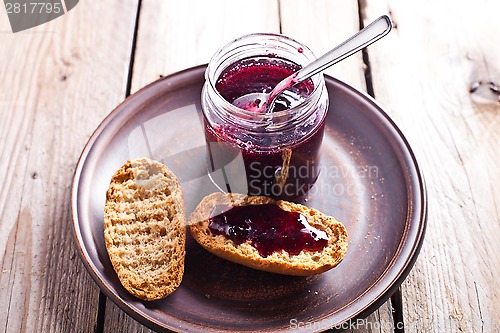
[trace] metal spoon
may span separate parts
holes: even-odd
[[[303,81],[348,57],[383,37],[389,33],[392,28],[392,23],[388,16],[383,15],[348,39],[315,61],[279,82],[273,90],[269,93],[251,93],[240,97],[233,101],[233,105],[246,110],[259,113],[272,112],[274,102],[277,96],[285,90]]]

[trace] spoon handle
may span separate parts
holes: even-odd
[[[387,15],[383,15],[351,37],[315,61],[314,61],[296,73],[294,79],[294,83],[298,83],[322,71],[328,67],[348,57],[383,37],[389,33],[392,27],[391,21]]]

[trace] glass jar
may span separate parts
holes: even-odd
[[[235,99],[251,92],[270,92],[278,82],[315,59],[313,53],[304,45],[286,36],[274,34],[250,34],[237,39],[218,50],[211,60],[205,74],[206,81],[203,88],[201,99],[206,139],[208,148],[207,167],[212,180],[222,191],[227,192],[269,196],[277,199],[296,200],[305,195],[315,182],[319,174],[320,147],[323,138],[324,122],[328,105],[328,96],[323,76],[319,74],[283,92],[279,97],[272,112],[258,113],[241,109],[230,103]]]

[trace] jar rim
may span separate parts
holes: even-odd
[[[212,57],[205,72],[205,78],[211,88],[215,93],[218,103],[221,103],[231,114],[247,120],[251,119],[250,122],[263,124],[271,119],[276,118],[299,115],[305,105],[308,105],[314,99],[318,99],[321,94],[321,89],[324,84],[324,79],[322,73],[317,74],[311,77],[313,84],[313,90],[307,97],[294,107],[272,113],[272,117],[267,113],[260,114],[237,107],[226,100],[215,87],[216,80],[222,71],[235,62],[230,62],[218,72],[217,71],[224,63],[224,56],[230,55],[238,48],[246,46],[257,46],[265,49],[266,46],[271,47],[276,43],[280,46],[289,48],[289,50],[302,50],[296,54],[296,58],[301,58],[307,61],[307,63],[297,63],[301,66],[304,66],[316,59],[314,53],[305,45],[285,35],[273,33],[252,33],[237,38],[219,48]],[[267,54],[254,54],[253,57],[264,56],[274,54],[273,50],[269,50]],[[282,58],[293,62],[293,60],[283,57]],[[220,64],[219,65],[219,60],[223,60]]]

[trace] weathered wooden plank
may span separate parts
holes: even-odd
[[[246,34],[258,32],[279,32],[278,2],[266,0],[248,1],[232,1],[228,0],[206,1],[201,0],[187,1],[154,1],[142,1],[142,6],[135,59],[132,84],[132,92],[157,79],[162,75],[167,75],[180,70],[202,64],[207,63],[218,48],[236,38]]]
[[[428,229],[423,249],[414,269],[403,286],[404,314],[407,330],[413,332],[495,332],[500,330],[500,283],[498,279],[500,272],[500,222],[498,201],[500,197],[499,149],[500,135],[500,105],[495,86],[500,80],[500,49],[497,42],[500,31],[500,3],[496,1],[424,1],[413,3],[389,0],[367,1],[363,11],[367,22],[386,12],[391,13],[396,29],[390,35],[369,49],[369,59],[375,95],[402,130],[414,149],[426,178],[429,201]],[[478,88],[473,92],[469,91],[472,86]]]
[[[178,1],[149,0],[142,2],[141,8],[131,86],[132,93],[162,76],[170,74],[190,67],[209,62],[211,57],[219,47],[242,35],[257,32],[279,32],[278,2],[265,0],[249,1],[232,1],[228,0],[206,1],[202,0],[190,1]],[[148,329],[127,315],[113,303],[108,300],[106,304],[104,332],[128,331],[133,332],[149,332]]]
[[[318,57],[322,55],[358,31],[359,27],[358,6],[356,1],[332,0],[317,0],[313,2],[297,0],[281,0],[280,5],[281,29],[282,33],[295,39],[307,45],[314,53]],[[326,70],[325,73],[335,77],[360,90],[366,91],[362,54],[360,52]]]
[[[105,311],[106,319],[104,327],[104,332],[112,333],[119,332],[151,333],[155,332],[138,322],[133,319],[110,300],[108,298]]]
[[[310,2],[298,0],[280,0],[281,27],[282,33],[298,40],[309,46],[316,56],[320,56],[334,47],[358,31],[360,27],[358,5],[356,1],[348,1],[338,0],[334,1],[322,0],[315,1],[314,5]],[[325,71],[325,73],[335,77],[362,91],[366,91],[364,65],[361,51],[347,59]],[[353,322],[348,331],[357,333],[366,332],[392,332],[392,314],[387,309],[391,304],[388,302],[364,320],[357,320]]]
[[[135,2],[105,1],[97,2],[82,2],[69,13],[51,22],[23,32],[11,34],[6,15],[0,15],[0,71],[2,78],[0,85],[0,182],[2,186],[0,190],[0,327],[7,332],[49,332],[92,331],[96,321],[98,290],[77,255],[72,232],[70,202],[70,189],[74,168],[80,152],[95,127],[124,97],[136,6]]]

